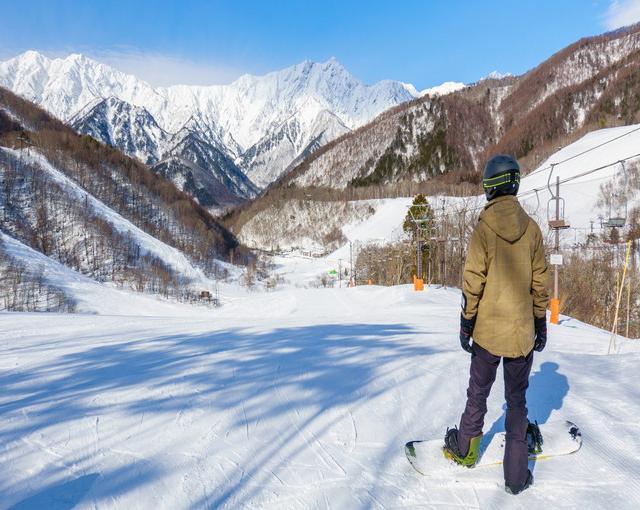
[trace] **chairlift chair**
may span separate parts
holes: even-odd
[[[621,191],[611,193],[609,201],[609,212],[608,219],[603,224],[604,227],[613,228],[623,228],[626,224],[628,204],[627,194],[628,176],[624,160],[619,161],[621,172],[617,169],[614,179],[613,186],[615,187],[620,181],[622,185]]]
[[[547,204],[547,214],[548,224],[551,229],[566,229],[570,227],[569,223],[564,218],[565,203],[564,199],[559,196],[559,187],[560,183],[558,175],[556,178],[556,191],[554,194],[551,184],[551,178],[554,172],[556,164],[552,164],[547,183],[548,190],[551,196]]]
[[[603,226],[609,228],[622,228],[625,226],[626,222],[626,218],[624,217],[609,217],[608,220],[603,223]]]
[[[563,198],[554,196],[553,198],[549,199],[547,206],[547,212],[548,224],[550,228],[555,229],[565,229],[570,228],[570,224],[565,220],[564,215],[564,206],[565,202]],[[559,212],[557,219],[555,215],[556,207]],[[556,206],[556,201],[559,204]]]

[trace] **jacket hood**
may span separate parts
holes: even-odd
[[[488,203],[480,215],[480,221],[485,222],[490,229],[498,236],[508,242],[512,243],[520,239],[524,234],[528,226],[530,218],[521,206],[515,196],[508,195],[496,198]]]

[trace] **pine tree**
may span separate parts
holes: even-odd
[[[405,217],[403,224],[403,229],[405,233],[412,235],[413,239],[415,239],[416,231],[416,221],[420,226],[421,230],[428,233],[433,229],[434,223],[434,213],[426,197],[422,194],[415,195],[415,197]]]
[[[430,247],[430,242],[423,242],[429,239],[432,235],[435,220],[433,210],[428,202],[427,198],[422,194],[417,194],[414,199],[413,202],[406,215],[403,224],[403,229],[405,233],[411,235],[414,253],[418,239],[418,230],[422,244],[421,248],[422,254],[422,273],[424,276],[427,272]],[[417,274],[417,261],[415,261],[413,269],[414,274]]]

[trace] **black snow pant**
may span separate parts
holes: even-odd
[[[505,426],[506,432],[506,441],[504,457],[504,471],[505,483],[512,486],[519,486],[524,484],[527,478],[528,452],[526,433],[528,423],[525,393],[529,384],[529,379],[533,358],[533,350],[526,356],[515,358],[503,358],[505,394],[507,406]],[[467,403],[460,422],[458,438],[458,443],[463,454],[468,451],[470,439],[481,434],[487,409],[486,402],[496,377],[496,372],[501,358],[492,354],[474,342],[471,362],[469,386],[467,392]]]

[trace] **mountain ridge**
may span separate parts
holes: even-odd
[[[164,131],[174,134],[192,117],[207,130],[213,132],[228,149],[229,156],[237,157],[256,144],[298,110],[305,101],[312,99],[316,106],[305,112],[307,116],[319,115],[322,110],[329,110],[349,129],[356,128],[390,107],[417,97],[415,86],[387,79],[368,86],[358,80],[334,58],[320,63],[307,60],[289,67],[260,76],[245,74],[228,85],[154,87],[143,80],[117,70],[81,54],[72,54],[64,58],[51,59],[32,50],[0,63],[0,84],[43,107],[64,121],[77,121],[77,116],[98,102],[112,96],[137,107],[145,108]]]
[[[636,84],[640,65],[640,23],[625,29],[579,40],[556,53],[523,75],[488,78],[445,96],[420,98],[400,105],[348,135],[330,142],[277,182],[284,186],[345,188],[350,185],[362,186],[388,184],[404,178],[418,182],[448,173],[472,179],[490,152],[507,152],[534,163],[555,147],[552,139],[573,139],[590,125],[607,126],[618,119],[628,123],[636,122],[639,114],[633,98],[639,95]]]
[[[184,137],[194,133],[211,146],[208,152],[219,151],[230,161],[221,166],[214,163],[225,158],[210,158],[211,167],[204,168],[212,178],[195,179],[191,163],[172,170],[186,178],[203,182],[223,181],[242,171],[252,182],[249,186],[233,187],[228,194],[215,185],[195,195],[196,199],[209,196],[202,204],[233,205],[253,197],[258,189],[266,187],[297,162],[326,143],[362,125],[389,108],[421,96],[444,94],[460,88],[462,84],[449,83],[419,92],[410,84],[388,79],[367,86],[358,80],[335,58],[319,63],[308,60],[261,76],[246,74],[226,85],[154,87],[145,81],[77,53],[61,58],[49,58],[32,50],[0,63],[0,84],[40,106],[74,127],[78,132],[90,135],[152,166],[167,158]],[[202,165],[193,159],[193,153],[180,154],[182,161]]]

